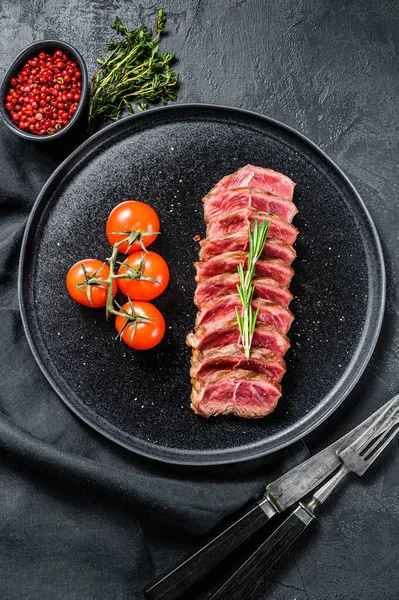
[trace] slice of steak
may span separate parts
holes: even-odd
[[[196,281],[199,283],[205,278],[211,277],[225,273],[229,273],[236,272],[238,264],[246,265],[247,262],[248,252],[228,252],[214,257],[204,262],[202,261],[194,263],[197,272]],[[258,276],[267,277],[273,279],[282,285],[288,287],[294,274],[293,269],[283,261],[279,259],[269,258],[264,258],[257,261],[255,267],[255,274]]]
[[[225,214],[239,209],[248,207],[268,213],[274,214],[291,223],[298,210],[292,201],[286,199],[258,188],[252,187],[253,188],[221,189],[213,190],[203,199],[204,205],[204,215],[206,223],[211,222],[219,218]]]
[[[261,418],[274,410],[281,395],[281,387],[276,381],[262,374],[240,369],[232,371],[222,371],[216,372],[204,381],[199,379],[194,380],[191,398],[191,407],[195,413],[205,417],[232,414],[243,417],[252,418]]]
[[[256,187],[268,192],[270,192],[288,200],[292,200],[295,184],[289,177],[273,170],[248,164],[234,173],[224,177],[214,186],[213,190],[244,187]]]
[[[247,251],[249,243],[247,231],[243,229],[236,232],[224,234],[219,238],[210,239],[206,238],[200,242],[200,259],[204,261],[209,259],[224,252],[235,251]],[[278,258],[284,261],[290,265],[296,257],[296,250],[290,245],[281,240],[267,237],[264,247],[262,256],[267,257]]]
[[[205,304],[215,299],[237,291],[237,286],[239,283],[239,278],[238,273],[225,273],[227,274],[218,275],[206,279],[198,283],[194,297],[195,304],[200,308]],[[253,282],[255,287],[254,296],[273,301],[283,306],[288,307],[293,297],[289,290],[270,278],[264,277],[254,277]]]
[[[236,307],[241,315],[242,309],[242,305],[238,293],[234,293],[214,300],[201,307],[201,311],[197,313],[195,326],[206,325],[217,320],[233,320],[236,316]],[[294,319],[293,314],[286,308],[280,305],[261,298],[255,298],[252,302],[252,307],[255,312],[259,308],[257,322],[273,325],[279,328],[283,333],[287,333]]]
[[[206,325],[198,327],[195,332],[187,335],[186,340],[187,345],[195,349],[201,350],[234,344],[241,344],[240,335],[236,319],[226,321],[218,319]],[[267,348],[279,356],[284,356],[290,346],[289,338],[279,330],[277,327],[261,323],[257,323],[252,340],[252,346],[255,347]]]
[[[219,219],[208,224],[206,234],[209,239],[218,238],[227,233],[231,233],[243,230],[248,231],[248,224],[252,229],[255,218],[260,222],[264,220],[271,222],[268,232],[268,236],[281,240],[289,244],[293,244],[298,236],[298,230],[291,224],[275,215],[247,207],[236,210],[221,217]]]
[[[212,375],[215,371],[238,369],[242,369],[264,374],[280,382],[286,371],[285,363],[284,359],[267,349],[263,348],[252,348],[249,359],[245,357],[243,347],[236,344],[232,344],[227,346],[209,349],[202,352],[194,349],[192,357],[190,375],[192,379],[205,379]]]

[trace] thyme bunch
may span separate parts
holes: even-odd
[[[93,78],[90,91],[89,112],[89,131],[93,131],[96,125],[107,120],[118,120],[125,111],[129,114],[134,114],[134,108],[131,102],[136,102],[136,108],[140,111],[146,110],[149,102],[160,102],[165,105],[171,100],[175,100],[177,96],[178,77],[171,65],[175,58],[175,53],[160,52],[157,43],[166,25],[166,14],[161,8],[157,13],[155,24],[156,36],[146,27],[131,30],[117,16],[111,27],[117,34],[123,36],[120,41],[108,43],[107,48],[111,53],[104,59],[96,59],[100,66]]]

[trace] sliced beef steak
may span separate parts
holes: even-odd
[[[196,326],[205,325],[220,320],[233,320],[236,316],[235,308],[241,314],[242,305],[238,293],[235,293],[216,299],[201,307],[201,311],[197,313]],[[287,333],[294,319],[293,314],[286,308],[280,305],[261,298],[254,298],[252,305],[254,311],[259,310],[257,322],[277,326],[283,333]]]
[[[225,273],[237,272],[238,264],[246,265],[248,254],[247,252],[228,252],[214,257],[205,262],[201,261],[194,264],[197,273],[195,281],[200,282],[205,278],[211,277]],[[273,279],[282,285],[288,287],[291,281],[294,272],[292,268],[284,262],[279,259],[267,258],[257,260],[254,273],[258,276],[267,277]]]
[[[284,359],[267,349],[263,348],[252,348],[249,360],[245,356],[243,347],[237,344],[232,344],[227,346],[214,348],[202,351],[194,350],[191,363],[190,375],[192,379],[206,379],[216,371],[242,369],[264,374],[278,382],[280,382],[286,370]]]
[[[280,173],[270,169],[254,166],[248,164],[232,174],[228,175],[223,178],[214,186],[213,191],[217,190],[230,188],[255,187],[259,188],[267,192],[270,192],[288,200],[292,200],[295,184],[290,178]]]
[[[236,319],[226,321],[222,320],[218,320],[203,326],[198,327],[194,333],[190,333],[186,338],[187,345],[195,349],[201,350],[234,344],[239,344],[241,341]],[[290,346],[289,338],[275,326],[257,323],[252,340],[252,346],[266,348],[270,350],[279,356],[284,356]]]
[[[239,278],[238,273],[225,273],[227,274],[218,275],[208,278],[198,283],[194,297],[195,304],[200,308],[205,304],[215,299],[237,291],[237,286],[239,283]],[[290,291],[286,288],[272,279],[265,277],[254,277],[253,282],[255,289],[254,296],[272,301],[280,304],[283,306],[288,307],[293,297]]]
[[[223,189],[213,190],[203,199],[205,220],[206,223],[211,222],[219,218],[225,214],[241,208],[251,208],[276,215],[285,220],[291,223],[293,218],[298,211],[295,205],[292,201],[286,199],[267,192],[259,188],[252,187],[253,188]]]
[[[194,380],[191,398],[191,406],[195,413],[206,417],[232,414],[243,417],[252,418],[261,418],[274,410],[281,395],[281,387],[276,381],[262,374],[240,369],[233,371],[222,371],[216,372],[210,377],[205,380]]]
[[[231,233],[244,230],[248,232],[248,224],[252,228],[255,218],[260,222],[264,220],[271,222],[268,232],[268,236],[281,240],[289,244],[293,244],[298,236],[298,230],[291,224],[275,215],[247,207],[239,209],[226,214],[215,221],[208,224],[207,229],[207,237],[210,239],[218,238],[227,233]]]
[[[234,251],[247,251],[249,243],[248,238],[248,231],[244,229],[239,231],[225,234],[218,238],[211,239],[205,238],[200,243],[200,259],[206,261],[214,256],[219,255],[225,252]],[[296,252],[292,246],[281,240],[268,237],[265,243],[262,256],[266,257],[278,258],[290,265],[296,257]]]
[[[207,238],[200,242],[200,261],[195,263],[197,285],[194,300],[199,310],[194,331],[186,337],[187,345],[193,347],[190,373],[192,384],[191,407],[195,413],[205,417],[233,414],[241,417],[256,418],[269,414],[275,407],[281,395],[280,382],[286,370],[284,356],[290,346],[287,334],[294,318],[288,307],[293,297],[288,288],[294,273],[291,264],[297,256],[293,246],[299,232],[291,223],[298,210],[292,200],[295,183],[288,177],[270,169],[248,165],[223,178],[203,199]],[[269,224],[266,240],[259,257],[259,246],[256,252],[256,262],[251,282],[253,286],[252,309],[256,315],[256,325],[246,357],[236,315],[243,315],[242,301],[237,289],[240,282],[238,267],[247,268],[250,230],[256,221],[260,223],[266,220]]]

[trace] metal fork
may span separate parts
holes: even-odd
[[[308,502],[300,502],[297,507],[280,525],[254,552],[228,580],[213,594],[209,600],[245,600],[261,576],[265,574],[316,518],[315,512],[320,507],[347,476],[351,471],[361,477],[369,467],[399,432],[399,394],[386,404],[386,408],[376,421],[358,438],[350,445],[339,452],[338,455],[342,463],[337,472],[332,476],[316,491]]]

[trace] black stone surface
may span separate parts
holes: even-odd
[[[324,425],[290,449],[251,463],[209,468],[164,467],[126,452],[82,424],[56,396],[37,367],[24,336],[17,303],[17,266],[24,225],[36,195],[55,168],[85,137],[84,131],[50,149],[19,139],[0,124],[0,308],[0,338],[2,358],[0,365],[0,521],[2,548],[0,595],[1,599],[141,600],[144,584],[173,561],[200,543],[220,521],[259,495],[264,484],[350,428],[399,391],[398,286],[397,282],[398,226],[398,47],[399,10],[394,0],[364,1],[283,0],[277,3],[254,0],[186,1],[168,0],[163,4],[170,17],[169,34],[162,43],[164,50],[176,50],[182,83],[178,102],[208,102],[250,109],[290,124],[325,150],[350,177],[373,217],[383,245],[388,277],[387,307],[380,340],[367,369],[349,397]],[[327,505],[313,531],[257,586],[253,600],[386,600],[397,600],[399,585],[398,442],[362,480],[352,479]],[[102,55],[115,14],[137,25],[152,19],[157,7],[151,2],[118,0],[13,2],[5,0],[0,7],[0,76],[23,47],[38,39],[60,37],[78,48],[87,61],[89,73],[93,73],[96,57]],[[231,568],[231,562],[208,580],[209,588]],[[206,598],[206,589],[189,598]]]

